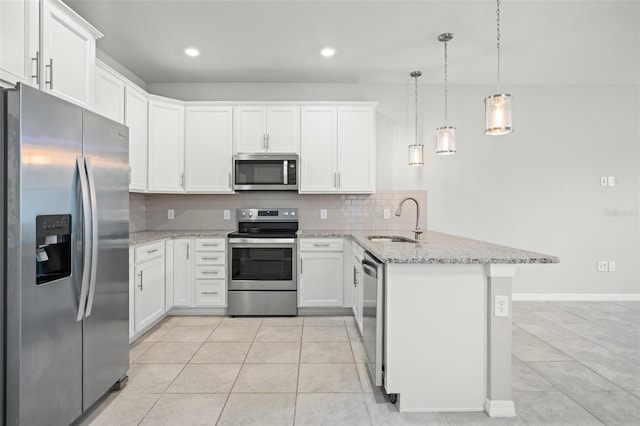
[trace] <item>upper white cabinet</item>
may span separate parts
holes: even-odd
[[[234,131],[235,153],[298,153],[300,144],[300,107],[294,106],[242,106],[235,108]]]
[[[43,0],[42,4],[41,25],[41,37],[42,41],[40,59],[40,89],[92,110],[94,101],[95,55],[95,39],[102,37],[102,34],[59,0]]]
[[[184,193],[184,107],[181,102],[157,97],[153,97],[148,104],[149,113],[148,142],[148,192],[174,193]]]
[[[375,106],[317,106],[303,107],[301,114],[301,172],[300,193],[375,193]]]
[[[40,83],[36,78],[38,70],[40,22],[39,15],[40,3],[36,0],[0,0],[0,81],[12,85],[19,83],[27,84],[38,88]]]
[[[124,103],[125,115],[125,120],[124,124],[129,127],[129,169],[130,182],[129,189],[132,191],[147,191],[147,154],[148,140],[147,136],[148,128],[148,103],[146,93],[131,84],[127,84],[125,88],[125,99]]]
[[[185,172],[185,190],[190,193],[232,193],[231,182],[232,160],[233,124],[233,109],[229,107],[203,106],[187,106],[185,111],[186,137],[185,155],[186,159]]]
[[[100,61],[96,61],[95,80],[95,98],[94,111],[106,117],[123,124],[125,123],[125,82],[114,72]]]

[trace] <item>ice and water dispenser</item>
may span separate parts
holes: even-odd
[[[71,214],[62,214],[60,215],[41,215],[36,217],[36,284],[39,285],[63,278],[71,275]]]

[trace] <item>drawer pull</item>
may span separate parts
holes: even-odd
[[[321,244],[317,243],[315,243],[314,242],[313,247],[330,247],[330,244],[328,243]]]
[[[201,274],[217,274],[220,272],[218,271],[201,271]]]
[[[203,257],[200,259],[205,260],[219,260],[219,257]]]
[[[160,250],[158,249],[151,249],[153,250],[149,250],[148,249],[147,254],[151,254],[156,252]]]
[[[216,292],[203,292],[200,294],[205,295],[217,295],[220,293]]]
[[[216,247],[220,245],[219,243],[202,243],[201,245],[204,247]]]

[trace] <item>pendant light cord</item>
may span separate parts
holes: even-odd
[[[448,86],[447,63],[448,56],[447,51],[447,43],[445,40],[444,45],[444,99],[444,109],[445,127],[448,127]]]
[[[418,77],[416,74],[415,79],[415,145],[418,145]]]
[[[497,93],[500,94],[500,4],[500,0],[497,0],[497,13],[496,11],[497,18],[496,16],[497,22]]]

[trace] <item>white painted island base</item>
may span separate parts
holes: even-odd
[[[516,415],[511,394],[511,280],[515,270],[513,265],[491,264],[411,264],[387,263],[386,268],[384,364],[385,374],[383,385],[386,393],[397,394],[397,407],[402,412],[486,411],[490,417],[507,417]],[[508,317],[495,317],[493,303],[496,295],[506,295],[509,300]]]

